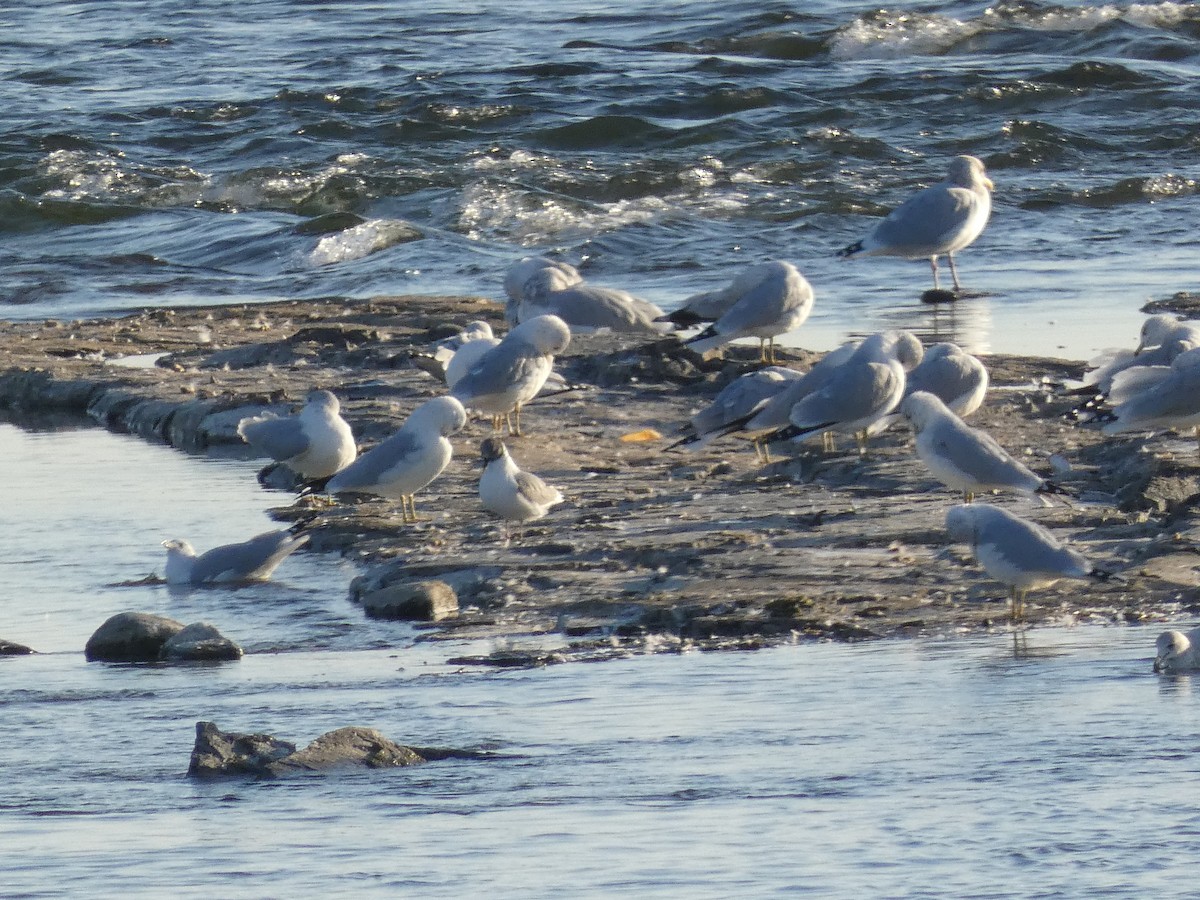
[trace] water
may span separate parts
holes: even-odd
[[[957,337],[973,349],[1088,357],[1106,345],[1132,345],[1144,301],[1193,287],[1200,6],[1188,3],[929,2],[890,9],[830,0],[737,8],[707,0],[626,3],[608,12],[580,2],[369,4],[290,1],[92,2],[11,5],[0,14],[0,298],[8,317],[71,317],[157,305],[455,291],[499,296],[503,267],[522,253],[546,251],[579,265],[595,282],[629,288],[670,309],[691,292],[721,284],[740,265],[774,257],[795,261],[818,289],[816,312],[794,341],[820,350],[852,334],[898,324]],[[887,259],[840,263],[831,256],[918,186],[940,178],[950,155],[984,157],[998,187],[993,222],[960,262],[966,285],[992,295],[936,315],[915,301],[929,280],[925,264]]]
[[[172,593],[160,586],[114,586],[161,569],[161,536],[188,535],[201,547],[264,529],[263,510],[281,500],[256,488],[252,462],[195,458],[94,429],[32,433],[0,425],[0,450],[6,460],[6,551],[0,565],[0,634],[45,652],[0,660],[1,896],[17,897],[308,896],[350,893],[367,897],[732,896],[1176,896],[1188,878],[1200,820],[1183,787],[1193,777],[1200,680],[1150,674],[1154,629],[1095,627],[852,645],[806,644],[753,653],[690,653],[520,671],[478,671],[446,665],[447,658],[494,649],[486,643],[424,643],[404,624],[368,621],[345,599],[349,569],[313,553],[292,556],[267,586]],[[495,751],[491,761],[447,761],[404,770],[279,780],[196,782],[184,776],[197,719],[232,730],[267,731],[302,743],[343,724],[372,725],[398,740]],[[213,666],[144,667],[85,663],[85,637],[107,616],[125,608],[212,621],[251,651],[241,662]]]

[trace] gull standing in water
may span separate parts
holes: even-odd
[[[544,517],[553,506],[564,501],[560,490],[547,484],[536,475],[521,470],[513,460],[504,444],[499,438],[491,437],[481,443],[481,460],[485,468],[479,481],[479,493],[483,507],[504,521],[506,541],[510,536],[510,522],[524,523]]]
[[[238,583],[267,581],[283,560],[308,542],[309,538],[307,534],[294,534],[286,529],[264,533],[244,542],[218,546],[198,556],[187,540],[175,539],[164,541],[163,545],[167,550],[167,561],[164,574],[168,585],[195,585],[217,583]]]
[[[1067,494],[1071,492],[1044,479],[1015,459],[984,431],[967,425],[935,395],[919,390],[902,401],[900,408],[901,414],[908,420],[916,435],[915,446],[917,454],[934,476],[946,486],[963,492],[965,502],[970,503],[975,493],[993,490],[1010,490],[1031,495]]]
[[[895,209],[864,238],[840,250],[837,255],[844,258],[881,255],[909,258],[929,258],[935,291],[939,290],[937,256],[945,255],[949,264],[955,291],[962,291],[955,267],[953,254],[974,242],[984,230],[990,216],[992,181],[987,177],[984,165],[977,157],[962,155],[952,160],[945,180],[922,190]]]
[[[774,261],[754,266],[739,275],[729,289],[731,293],[736,289],[740,291],[729,308],[706,329],[686,342],[687,346],[700,354],[743,337],[759,338],[761,361],[770,364],[775,364],[774,342],[776,337],[799,328],[810,316],[815,296],[812,287],[793,264],[782,261]]]
[[[461,403],[453,397],[439,397],[427,401],[415,409],[397,432],[361,456],[323,485],[329,494],[350,493],[372,494],[401,502],[403,521],[410,522],[417,521],[414,494],[437,478],[451,461],[453,448],[448,436],[462,429],[466,423],[466,413]]]
[[[570,343],[570,329],[561,318],[550,314],[529,319],[512,329],[499,344],[488,350],[452,388],[451,394],[466,407],[492,417],[494,430],[499,430],[503,419],[511,413],[516,424],[509,423],[510,434],[520,435],[520,411],[522,406],[538,394],[551,374],[555,355],[562,353]]]
[[[328,478],[354,460],[357,454],[356,444],[350,427],[340,414],[340,404],[336,396],[327,390],[311,391],[302,410],[296,415],[280,417],[271,413],[242,419],[237,425],[237,432],[247,444],[286,466],[303,479]]]
[[[946,514],[946,527],[952,539],[969,544],[976,559],[991,577],[1009,587],[1013,621],[1023,619],[1025,598],[1029,590],[1050,586],[1063,579],[1087,579],[1108,580],[1112,573],[1097,569],[1078,552],[1065,546],[1043,527],[986,503],[953,506]]]

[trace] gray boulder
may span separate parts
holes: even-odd
[[[184,629],[183,624],[168,618],[152,614],[127,612],[114,615],[104,622],[87,641],[85,648],[86,659],[90,661],[125,662],[146,662],[158,660],[163,647],[168,639]]]
[[[194,623],[188,625],[167,640],[160,651],[159,658],[165,661],[216,661],[239,660],[244,652],[240,646],[220,633],[213,625],[206,623]]]
[[[454,589],[443,581],[427,580],[421,581],[397,582],[364,594],[360,598],[365,614],[372,618],[426,621],[437,621],[456,615],[459,609],[458,599]]]

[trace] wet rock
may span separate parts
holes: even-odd
[[[1168,298],[1148,302],[1140,310],[1147,314],[1173,313],[1184,318],[1195,318],[1200,317],[1200,294],[1180,290]]]
[[[554,651],[509,649],[495,651],[487,655],[453,657],[446,662],[450,665],[487,666],[498,668],[537,668],[565,662],[565,658],[561,653]]]
[[[242,648],[234,642],[227,638],[213,625],[201,622],[188,625],[167,640],[160,651],[160,659],[167,661],[228,661],[241,659],[243,652]]]
[[[262,777],[277,777],[306,772],[321,772],[346,768],[373,769],[402,767],[426,762],[432,759],[463,758],[479,758],[484,755],[443,748],[423,748],[428,756],[414,748],[398,744],[374,729],[356,726],[346,727],[324,734],[299,751],[293,743],[264,734],[224,733],[213,722],[197,722],[196,738],[188,770],[189,776],[200,777],[247,775]]]
[[[8,656],[32,654],[33,650],[26,646],[6,640],[0,639],[0,656]]]
[[[427,621],[437,621],[457,614],[459,607],[457,595],[453,589],[443,581],[429,580],[394,583],[361,596],[360,601],[366,614],[371,618]]]
[[[114,615],[104,622],[92,635],[85,646],[85,658],[90,661],[123,662],[148,662],[158,660],[163,647],[170,638],[184,629],[184,624],[165,617],[151,614],[126,612]]]

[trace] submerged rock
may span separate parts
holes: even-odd
[[[374,729],[356,726],[345,727],[322,735],[298,751],[293,743],[264,734],[223,733],[213,722],[196,723],[196,738],[187,775],[195,777],[249,775],[275,777],[304,772],[316,772],[344,768],[376,769],[401,767],[450,758],[488,758],[489,754],[445,748],[408,747],[392,741]]]
[[[163,647],[169,639],[184,629],[184,624],[165,617],[151,614],[126,612],[114,615],[104,622],[89,639],[85,647],[85,657],[90,661],[125,662],[148,662],[158,660]]]
[[[32,654],[33,650],[27,646],[1,639],[0,640],[0,656],[23,655]]]
[[[220,633],[216,626],[203,622],[189,624],[166,641],[160,652],[159,658],[166,661],[224,661],[241,659],[244,650],[237,644]]]
[[[456,615],[459,609],[458,599],[454,590],[446,582],[435,580],[426,580],[394,583],[362,595],[359,599],[367,615],[373,618],[427,621],[436,621]]]

